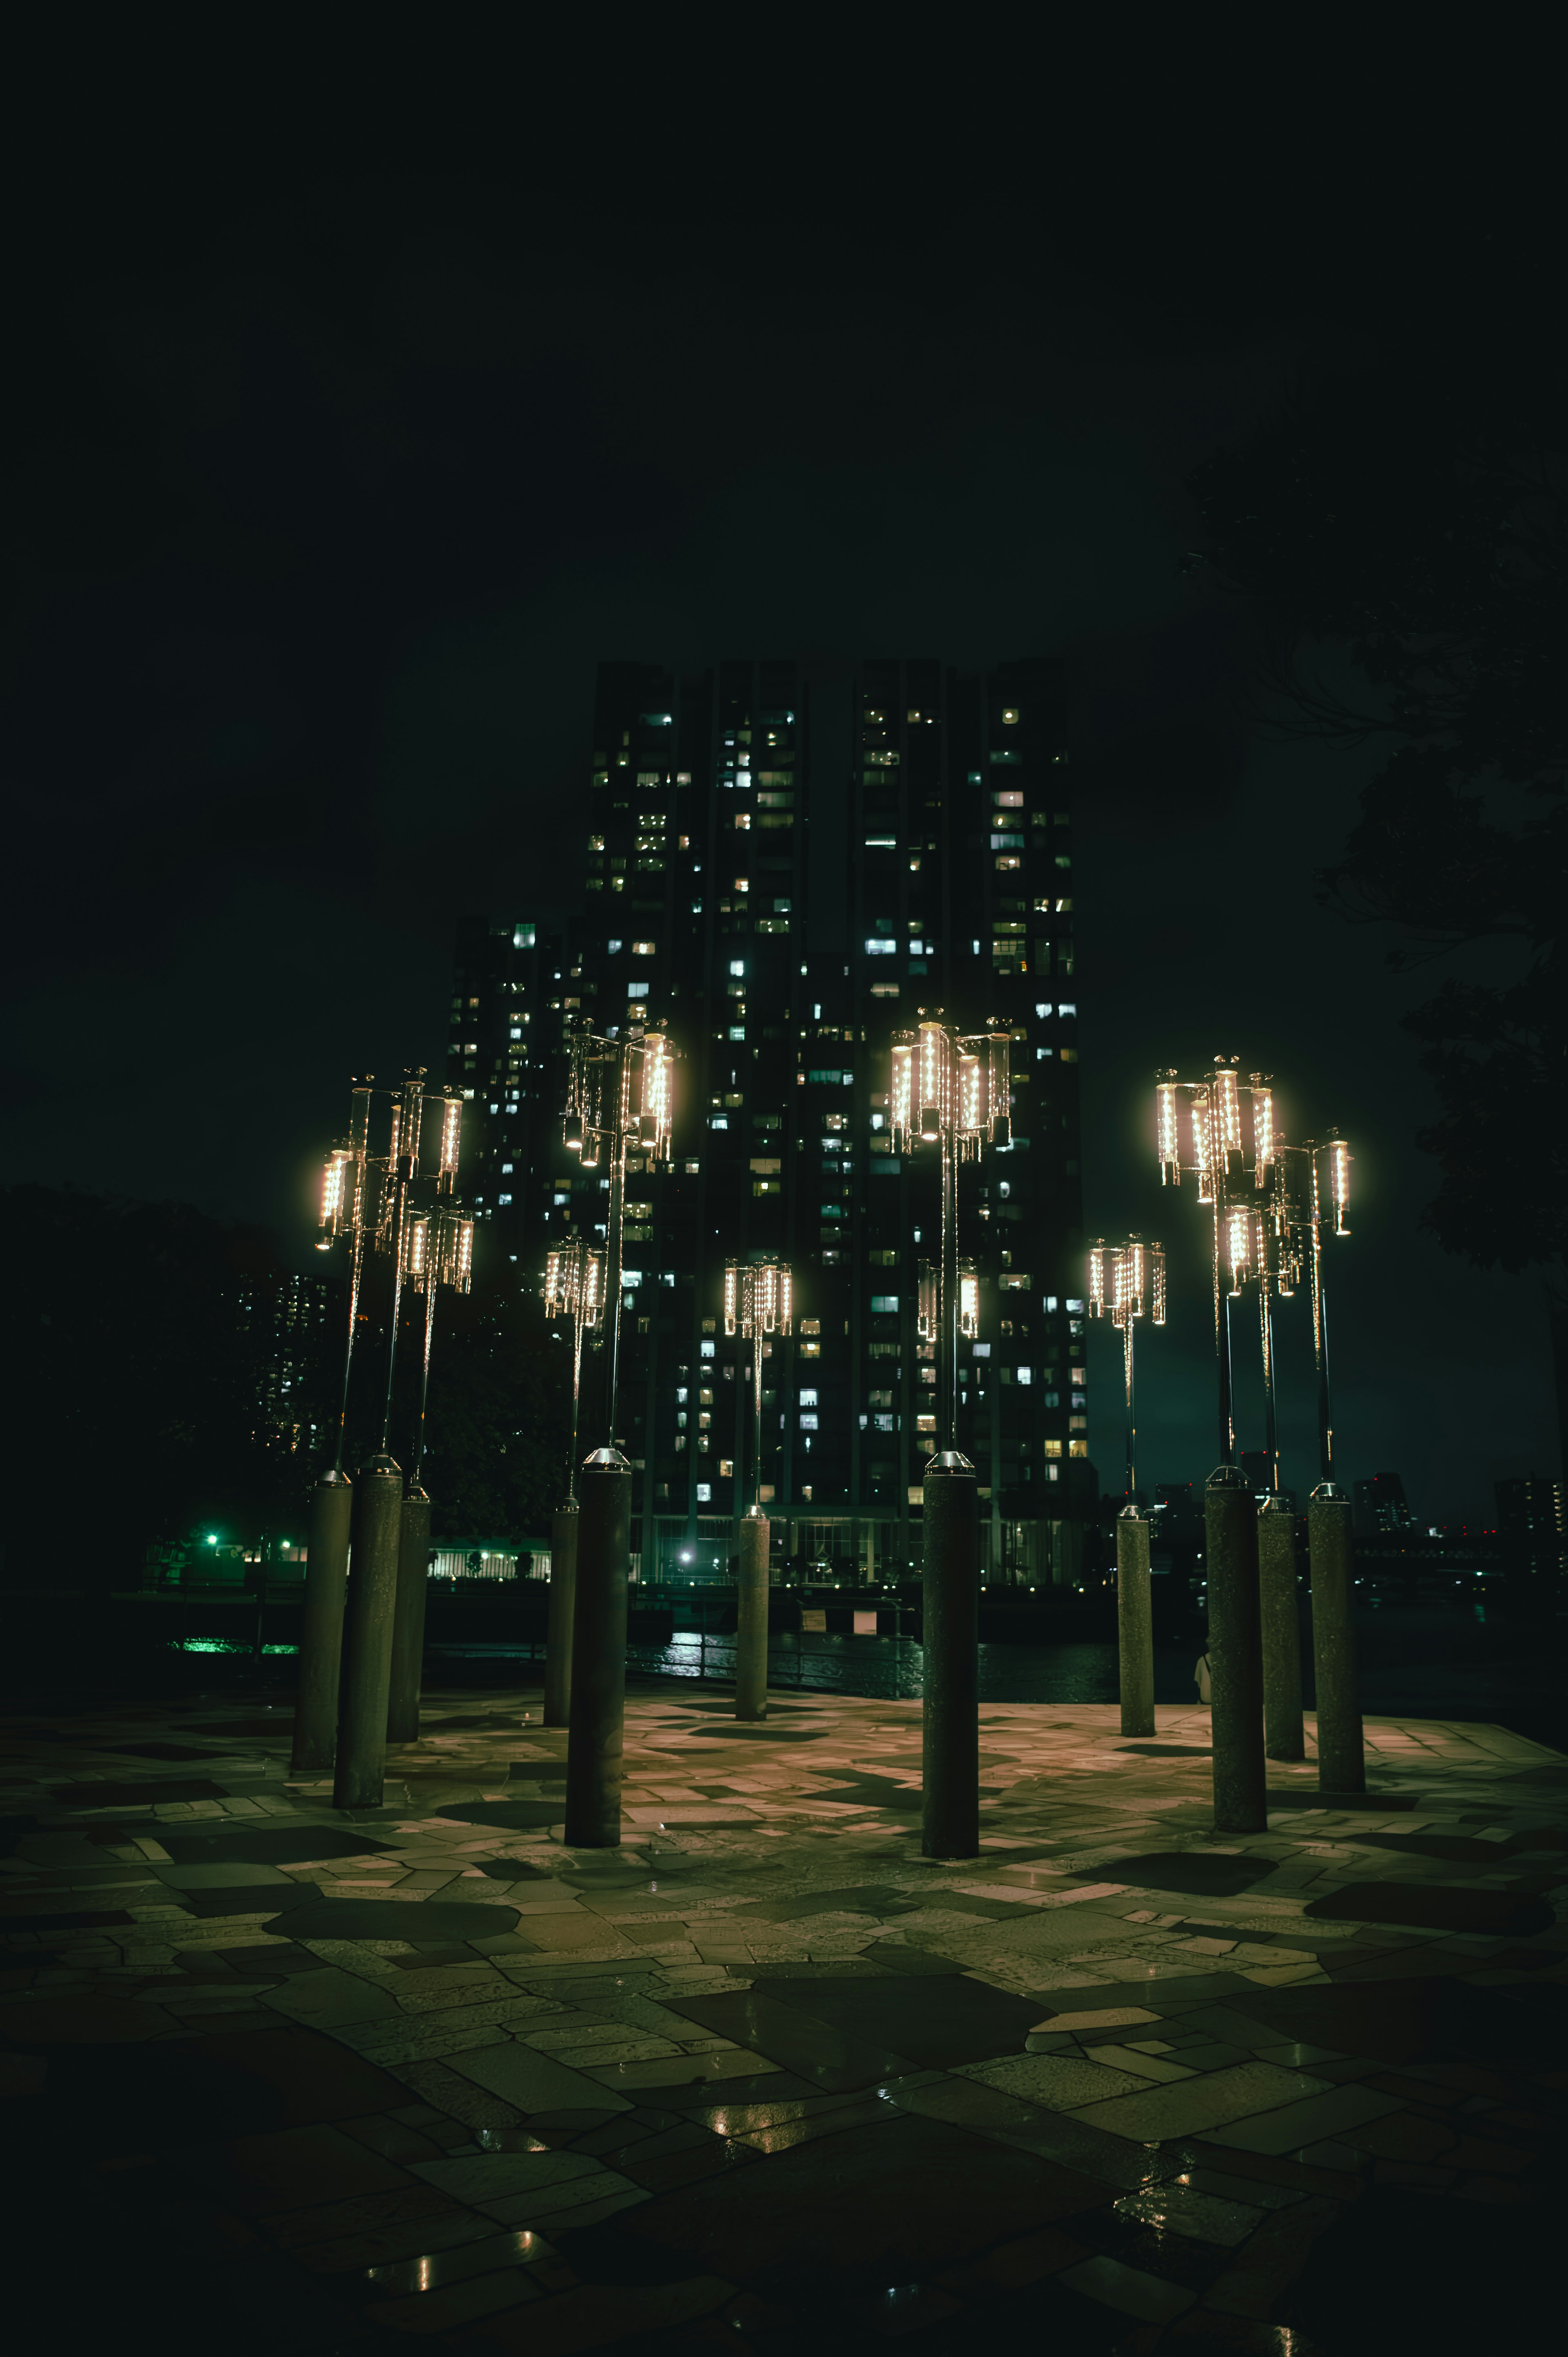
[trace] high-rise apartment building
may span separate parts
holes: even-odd
[[[918,1335],[918,1274],[940,1244],[938,1157],[895,1152],[887,1105],[891,1037],[938,1008],[970,1030],[1003,1024],[1012,1032],[1012,1136],[960,1172],[960,1245],[979,1278],[979,1333],[961,1349],[958,1443],[977,1466],[990,1577],[1043,1582],[1067,1557],[1060,1527],[1092,1504],[1085,1384],[1071,823],[1063,674],[1046,660],[963,676],[934,661],[727,662],[693,679],[625,662],[600,667],[585,810],[581,915],[553,932],[521,912],[471,924],[461,941],[447,1072],[476,1105],[465,1162],[491,1251],[517,1256],[520,1281],[537,1286],[547,1249],[574,1232],[602,1241],[609,1183],[561,1146],[562,1044],[575,1024],[663,1027],[678,1056],[672,1165],[628,1164],[619,1437],[633,1461],[643,1577],[722,1558],[749,1499],[748,1346],[723,1333],[725,1257],[782,1256],[794,1270],[795,1330],[769,1346],[764,1402],[764,1497],[789,1555],[882,1577],[918,1562],[921,1473],[935,1442],[935,1347]],[[602,1437],[585,1390],[584,1446]]]
[[[489,1254],[532,1271],[551,1203],[553,1147],[559,1144],[563,1079],[561,1008],[565,985],[566,936],[561,923],[511,916],[459,920],[449,1022],[446,1082],[461,1088],[468,1103],[461,1140],[460,1187],[484,1221]]]

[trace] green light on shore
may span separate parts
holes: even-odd
[[[242,1640],[193,1638],[168,1640],[170,1649],[193,1653],[215,1653],[242,1655],[253,1655],[253,1647]],[[299,1651],[297,1644],[283,1643],[264,1643],[262,1649],[264,1655],[295,1655]]]

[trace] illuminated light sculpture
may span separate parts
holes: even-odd
[[[573,1328],[573,1373],[572,1413],[568,1466],[568,1500],[575,1503],[575,1471],[580,1399],[581,1360],[585,1334],[601,1329],[605,1305],[605,1254],[576,1236],[550,1252],[547,1258],[543,1296],[547,1318],[570,1318]]]
[[[1090,1251],[1089,1262],[1089,1304],[1091,1316],[1107,1318],[1123,1335],[1126,1416],[1126,1493],[1130,1501],[1136,1501],[1136,1437],[1134,1372],[1134,1330],[1139,1319],[1162,1328],[1165,1322],[1165,1269],[1163,1247],[1157,1243],[1145,1243],[1134,1236],[1122,1244],[1112,1246],[1099,1240]]]
[[[1258,1220],[1261,1202],[1278,1205],[1282,1176],[1271,1088],[1264,1075],[1253,1074],[1243,1091],[1235,1058],[1216,1057],[1213,1075],[1185,1082],[1174,1070],[1156,1076],[1156,1146],[1163,1183],[1179,1187],[1185,1171],[1196,1178],[1198,1203],[1212,1211],[1212,1286],[1219,1387],[1220,1462],[1230,1467],[1235,1457],[1230,1302],[1251,1276],[1259,1276],[1271,1487],[1277,1487],[1269,1304],[1269,1249]],[[1243,1115],[1244,1095],[1251,1112],[1251,1159],[1248,1158]],[[1188,1114],[1186,1154],[1182,1135],[1182,1111]]]
[[[961,1258],[959,1265],[959,1321],[961,1335],[965,1339],[975,1340],[979,1332],[979,1280],[972,1259]]]
[[[411,1193],[418,1174],[424,1105],[424,1075],[422,1071],[409,1074],[392,1104],[389,1147],[375,1243],[391,1255],[392,1282],[386,1383],[381,1450],[389,1450],[395,1369],[403,1291],[406,1277],[407,1231],[411,1211]]]
[[[1213,1213],[1212,1274],[1222,1462],[1234,1462],[1230,1300],[1257,1286],[1270,1492],[1280,1488],[1273,1303],[1294,1294],[1306,1270],[1312,1289],[1315,1356],[1318,1371],[1320,1455],[1326,1467],[1333,1464],[1321,1255],[1325,1234],[1348,1234],[1348,1151],[1342,1138],[1290,1146],[1280,1130],[1271,1076],[1254,1071],[1243,1085],[1234,1060],[1217,1058],[1214,1076],[1186,1082],[1173,1071],[1156,1079],[1156,1148],[1164,1184],[1179,1185],[1185,1171],[1197,1178],[1198,1202]],[[1186,1151],[1182,1135],[1184,1109],[1188,1116]]]
[[[458,1094],[449,1092],[443,1106],[439,1146],[438,1179],[447,1193],[455,1187],[458,1165],[462,1110],[462,1099]]]
[[[322,1248],[346,1237],[351,1247],[343,1382],[334,1470],[317,1484],[301,1632],[293,1763],[295,1772],[332,1768],[334,1807],[379,1809],[383,1795],[386,1741],[416,1738],[430,1506],[417,1480],[423,1456],[435,1286],[445,1279],[467,1290],[471,1266],[471,1227],[453,1200],[460,1126],[460,1100],[453,1090],[442,1098],[436,1167],[421,1167],[425,1092],[423,1068],[392,1089],[376,1090],[371,1075],[353,1081],[349,1136],[328,1157],[322,1197]],[[366,1241],[392,1258],[392,1296],[387,1371],[380,1447],[360,1467],[355,1487],[354,1582],[347,1586],[350,1501],[341,1467]],[[413,1479],[409,1484],[388,1451],[403,1286],[424,1294],[424,1357]],[[371,1097],[389,1098],[385,1151],[371,1151]]]
[[[911,1153],[926,1143],[938,1145],[941,1157],[941,1252],[939,1263],[921,1271],[919,1292],[919,1337],[938,1346],[940,1450],[956,1450],[957,1353],[960,1330],[972,1334],[978,1329],[978,1284],[972,1268],[962,1281],[957,1249],[957,1174],[960,1162],[976,1158],[983,1143],[1010,1143],[1010,1028],[993,1024],[981,1034],[961,1035],[954,1025],[923,1014],[917,1030],[894,1035],[888,1115],[895,1153]],[[971,1287],[966,1310],[963,1283]]]
[[[362,1277],[364,1248],[370,1220],[372,1167],[367,1147],[373,1075],[351,1082],[350,1125],[348,1139],[331,1148],[324,1170],[318,1251],[330,1251],[335,1242],[347,1237],[350,1245],[347,1325],[342,1383],[335,1443],[334,1474],[342,1477],[349,1394]]]
[[[1317,1417],[1321,1480],[1334,1482],[1334,1436],[1329,1373],[1326,1295],[1324,1280],[1324,1247],[1328,1239],[1348,1237],[1349,1170],[1352,1158],[1346,1140],[1334,1131],[1324,1141],[1305,1140],[1300,1147],[1283,1149],[1292,1181],[1289,1209],[1291,1237],[1298,1269],[1304,1262],[1310,1293],[1315,1365],[1317,1377]]]
[[[457,1171],[462,1099],[455,1091],[435,1101],[441,1114],[435,1168],[427,1171],[420,1165],[425,1097],[423,1068],[392,1089],[376,1089],[371,1074],[352,1082],[349,1136],[330,1149],[323,1175],[319,1250],[328,1250],[341,1238],[350,1243],[347,1337],[336,1446],[335,1470],[342,1472],[348,1400],[367,1241],[392,1259],[393,1294],[381,1449],[388,1446],[402,1291],[405,1285],[426,1295],[425,1376],[428,1372],[431,1286],[437,1281],[467,1293],[471,1283],[473,1221],[457,1212],[451,1199]],[[369,1146],[372,1097],[390,1096],[385,1152],[374,1154]],[[424,1418],[423,1394],[416,1456],[422,1456]]]
[[[444,1283],[462,1296],[471,1292],[474,1219],[448,1199],[430,1209],[411,1212],[404,1228],[403,1272],[406,1284],[424,1297],[423,1347],[420,1394],[411,1487],[419,1490],[426,1431],[428,1386],[437,1287]],[[460,1100],[449,1099],[445,1106],[438,1184],[455,1183],[456,1172],[456,1124],[449,1119],[455,1109],[460,1114]]]
[[[936,1265],[928,1260],[921,1260],[918,1271],[917,1328],[919,1341],[933,1343],[940,1338],[940,1315],[939,1273]]]
[[[605,1310],[595,1331],[596,1343],[607,1338],[607,1441],[614,1448],[618,1398],[625,1180],[628,1151],[638,1150],[650,1168],[671,1160],[673,1114],[673,1049],[664,1032],[633,1024],[625,1030],[599,1033],[585,1023],[570,1035],[567,1097],[563,1117],[563,1138],[567,1150],[579,1154],[585,1169],[608,1164],[610,1186],[603,1276]]]
[[[763,1462],[762,1362],[770,1336],[788,1337],[792,1329],[792,1278],[789,1265],[778,1261],[742,1262],[731,1259],[725,1265],[724,1312],[725,1336],[739,1335],[752,1343],[755,1454],[754,1503],[760,1512]]]
[[[917,1334],[920,1342],[934,1343],[940,1337],[940,1319],[939,1272],[935,1263],[922,1259],[918,1265]],[[979,1278],[972,1258],[961,1257],[958,1262],[958,1320],[961,1338],[972,1340],[979,1336]]]

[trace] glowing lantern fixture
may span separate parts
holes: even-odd
[[[1213,1213],[1212,1275],[1222,1462],[1234,1462],[1230,1301],[1253,1284],[1257,1287],[1270,1490],[1279,1490],[1273,1301],[1293,1297],[1306,1271],[1312,1291],[1315,1356],[1319,1376],[1319,1441],[1324,1480],[1333,1480],[1321,1253],[1325,1234],[1348,1234],[1348,1151],[1342,1138],[1289,1146],[1280,1128],[1271,1076],[1253,1071],[1243,1085],[1234,1059],[1217,1058],[1213,1075],[1185,1082],[1172,1070],[1156,1075],[1156,1151],[1164,1183],[1179,1187],[1186,1173],[1196,1178],[1198,1202]],[[1187,1114],[1187,1150],[1182,1144],[1183,1111]]]
[[[603,1275],[605,1311],[595,1327],[596,1340],[607,1340],[609,1354],[606,1387],[607,1440],[614,1448],[618,1402],[625,1179],[629,1153],[639,1157],[632,1167],[651,1171],[671,1161],[673,1112],[673,1049],[663,1031],[633,1024],[625,1030],[599,1033],[585,1023],[569,1035],[567,1097],[563,1117],[563,1141],[568,1151],[579,1154],[585,1169],[608,1165],[610,1182]]]
[[[1309,1281],[1317,1396],[1320,1478],[1327,1485],[1334,1481],[1334,1435],[1328,1358],[1327,1311],[1323,1254],[1326,1239],[1349,1236],[1349,1168],[1352,1159],[1346,1140],[1332,1131],[1325,1141],[1305,1140],[1300,1148],[1287,1150],[1294,1183],[1291,1200],[1292,1236],[1299,1260],[1304,1258]]]
[[[318,1251],[330,1251],[335,1242],[346,1237],[351,1245],[343,1377],[335,1444],[335,1471],[342,1475],[348,1400],[367,1232],[370,1222],[370,1192],[372,1167],[367,1147],[372,1079],[369,1075],[351,1082],[349,1135],[329,1151],[324,1170]]]
[[[1107,1318],[1123,1335],[1126,1411],[1126,1492],[1131,1501],[1136,1497],[1135,1455],[1134,1329],[1139,1319],[1162,1328],[1165,1322],[1165,1265],[1162,1245],[1132,1238],[1120,1246],[1096,1242],[1089,1259],[1089,1304],[1091,1316]]]
[[[336,1470],[342,1471],[348,1400],[367,1241],[390,1255],[392,1265],[392,1319],[381,1450],[388,1448],[402,1295],[404,1285],[425,1296],[423,1381],[412,1484],[417,1488],[423,1454],[435,1286],[444,1282],[465,1293],[471,1284],[473,1221],[459,1211],[453,1198],[457,1171],[463,1100],[454,1090],[437,1101],[440,1117],[435,1168],[426,1168],[422,1159],[425,1099],[424,1070],[409,1072],[396,1088],[378,1089],[371,1074],[352,1082],[349,1134],[328,1153],[323,1177],[319,1250],[347,1238],[351,1249],[343,1382],[336,1444]],[[374,1154],[369,1143],[373,1098],[388,1097],[385,1149]]]
[[[792,1275],[789,1264],[772,1260],[744,1262],[733,1259],[725,1262],[724,1315],[725,1336],[738,1336],[752,1342],[755,1447],[756,1467],[753,1500],[760,1511],[762,1473],[762,1361],[771,1336],[788,1337],[792,1328]]]
[[[471,1291],[474,1222],[446,1193],[429,1209],[412,1211],[405,1225],[404,1275],[410,1288],[424,1295],[424,1306],[420,1403],[412,1477],[413,1488],[419,1488],[426,1432],[428,1387],[437,1286],[445,1284],[462,1296]],[[455,1108],[460,1114],[460,1101],[449,1101],[444,1110],[438,1188],[449,1188],[456,1177],[456,1123],[449,1119]]]
[[[979,1332],[979,1281],[973,1261],[961,1259],[959,1265],[959,1320],[961,1333],[964,1339],[973,1340]]]
[[[597,1330],[602,1325],[605,1304],[604,1278],[606,1255],[588,1246],[581,1236],[575,1236],[548,1254],[543,1296],[547,1318],[569,1318],[573,1327],[573,1372],[572,1413],[568,1466],[568,1498],[574,1501],[579,1411],[582,1349],[585,1333]]]
[[[894,1035],[891,1054],[889,1122],[895,1152],[911,1154],[923,1145],[936,1144],[941,1152],[941,1255],[939,1263],[921,1266],[918,1326],[921,1340],[938,1345],[940,1448],[956,1451],[957,1353],[960,1333],[972,1340],[979,1324],[978,1281],[972,1268],[961,1270],[957,1253],[957,1171],[961,1162],[976,1158],[983,1145],[1010,1146],[1010,1028],[993,1022],[982,1034],[961,1035],[954,1025],[923,1012],[917,1030]]]
[[[462,1108],[462,1098],[450,1093],[443,1105],[440,1135],[438,1182],[440,1193],[449,1194],[455,1187],[458,1166]]]

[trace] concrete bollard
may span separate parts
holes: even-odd
[[[411,1743],[418,1740],[429,1557],[431,1507],[427,1494],[417,1486],[405,1493],[402,1506],[397,1589],[391,1665],[387,1737],[389,1743]]]
[[[1263,1736],[1258,1565],[1258,1515],[1251,1490],[1239,1469],[1221,1465],[1206,1484],[1206,1553],[1213,1751],[1214,1829],[1218,1832],[1252,1833],[1267,1829],[1267,1796]]]
[[[756,1720],[765,1718],[768,1712],[769,1554],[770,1526],[759,1505],[754,1507],[741,1522],[737,1580],[737,1616],[735,1707],[736,1719]]]
[[[293,1775],[327,1772],[332,1769],[336,1751],[343,1626],[354,1494],[347,1475],[329,1470],[320,1478],[312,1494],[291,1764]]]
[[[395,1462],[384,1453],[371,1458],[360,1471],[349,1583],[333,1806],[348,1810],[376,1809],[382,1805],[392,1652],[395,1615],[402,1523],[403,1476]]]
[[[1266,1758],[1284,1761],[1305,1760],[1294,1497],[1285,1493],[1268,1499],[1258,1518],[1258,1545],[1265,1743]]]
[[[1335,1484],[1324,1483],[1313,1491],[1307,1506],[1319,1781],[1324,1792],[1358,1792],[1367,1789],[1354,1612],[1354,1582],[1349,1502]]]
[[[543,1725],[563,1727],[569,1724],[579,1513],[575,1499],[569,1499],[553,1514],[544,1691]]]
[[[978,1636],[979,1555],[978,1492],[973,1467],[957,1451],[945,1451],[929,1461],[923,1479],[924,1541],[923,1801],[922,1855],[933,1857],[968,1857],[978,1854]]]
[[[1125,1508],[1116,1522],[1118,1641],[1122,1735],[1137,1737],[1152,1736],[1155,1733],[1150,1559],[1151,1523],[1135,1505]]]
[[[614,1447],[594,1451],[584,1466],[581,1479],[565,1807],[565,1840],[572,1846],[607,1847],[619,1846],[624,1716],[631,1480],[629,1463]]]

